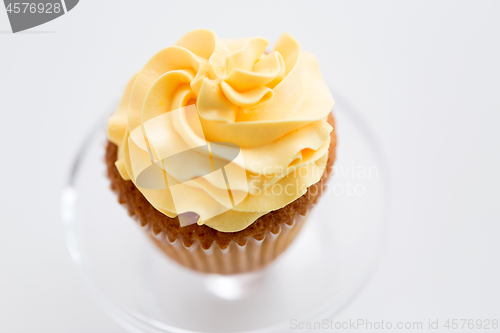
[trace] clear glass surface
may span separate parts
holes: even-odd
[[[299,235],[283,255],[262,272],[229,277],[201,274],[181,267],[158,250],[145,235],[138,224],[127,215],[125,208],[118,204],[116,196],[109,188],[109,182],[105,175],[104,153],[106,140],[105,119],[99,122],[87,138],[78,154],[62,197],[62,214],[66,229],[69,250],[87,285],[105,311],[131,332],[281,332],[290,330],[290,321],[318,321],[332,318],[358,294],[373,274],[380,259],[389,199],[389,178],[384,160],[375,137],[360,115],[333,91],[336,101],[334,113],[338,137],[337,158],[335,162],[335,173],[329,182],[328,190],[322,196]]]

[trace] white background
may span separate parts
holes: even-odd
[[[274,42],[283,31],[288,31],[300,41],[304,49],[316,54],[328,83],[356,105],[373,128],[382,143],[391,169],[393,197],[388,239],[383,260],[375,276],[362,292],[335,320],[342,321],[361,318],[373,321],[419,321],[457,319],[500,318],[500,1],[247,1],[182,1],[82,0],[70,13],[24,33],[11,34],[5,9],[0,8],[0,291],[0,332],[123,332],[96,304],[79,277],[66,248],[60,213],[60,193],[77,147],[97,119],[112,109],[114,100],[109,97],[119,95],[130,76],[158,50],[173,43],[186,32],[195,28],[211,28],[223,38],[262,36]]]

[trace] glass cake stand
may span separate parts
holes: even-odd
[[[130,332],[183,332],[281,332],[290,330],[293,323],[331,319],[358,294],[373,275],[381,256],[389,198],[389,176],[383,156],[372,132],[358,112],[334,92],[336,103],[334,112],[338,142],[335,175],[330,179],[328,191],[323,194],[297,238],[281,257],[264,270],[256,273],[228,276],[200,274],[182,267],[168,258],[155,247],[118,202],[116,196],[109,188],[109,182],[105,175],[104,155],[106,138],[105,118],[98,123],[83,144],[74,162],[67,185],[62,194],[62,215],[66,230],[69,251],[87,285],[103,309]]]

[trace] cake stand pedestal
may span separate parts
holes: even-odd
[[[67,234],[67,242],[71,255],[87,285],[105,311],[131,332],[163,333],[216,332],[281,332],[290,330],[294,324],[319,321],[332,318],[356,296],[373,275],[381,255],[389,196],[388,175],[384,160],[372,132],[358,113],[335,93],[337,102],[334,113],[338,138],[338,148],[335,173],[330,180],[328,190],[322,196],[299,235],[282,256],[261,272],[235,276],[220,276],[201,274],[179,266],[157,250],[117,201],[115,194],[110,190],[103,159],[106,139],[105,120],[100,121],[85,141],[76,158],[66,187],[62,196],[62,215]]]

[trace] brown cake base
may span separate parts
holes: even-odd
[[[320,181],[310,186],[305,194],[285,207],[268,213],[262,216],[245,229],[238,232],[221,232],[204,225],[192,225],[181,227],[177,218],[171,218],[156,210],[147,200],[131,181],[126,181],[122,179],[114,164],[117,158],[117,146],[108,141],[106,152],[107,175],[111,182],[111,188],[118,196],[118,201],[126,207],[130,216],[136,219],[148,232],[155,244],[171,258],[183,265],[199,271],[223,274],[240,273],[260,269],[276,258],[291,242],[302,226],[306,213],[316,202],[320,196],[330,175],[336,153],[336,137],[334,129],[331,133],[331,141],[326,169]],[[335,129],[333,117],[330,113],[328,121]]]

